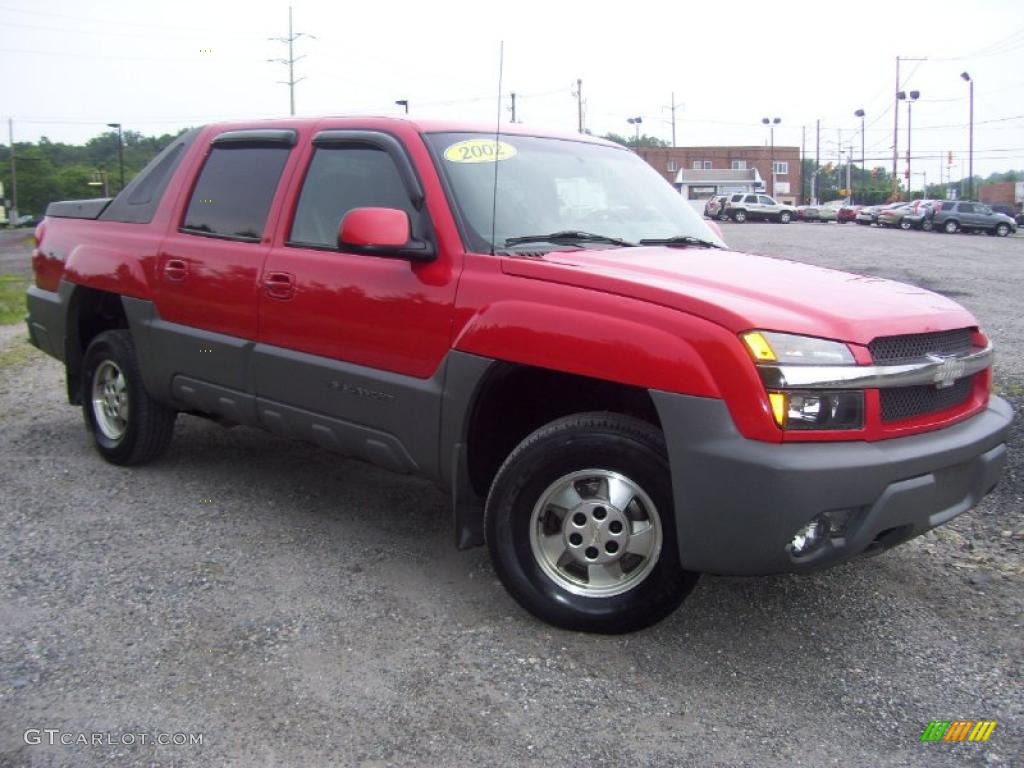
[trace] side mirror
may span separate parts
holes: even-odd
[[[410,219],[406,212],[398,209],[378,207],[365,207],[349,210],[342,220],[339,229],[338,240],[340,249],[371,255],[402,258],[414,261],[429,261],[435,257],[435,251],[429,242],[412,238]]]
[[[339,231],[339,245],[350,246],[359,249],[371,249],[385,251],[397,250],[406,245],[410,237],[410,222],[406,212],[397,209],[368,207],[352,209],[343,217]]]

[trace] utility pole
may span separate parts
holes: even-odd
[[[817,188],[818,170],[820,166],[820,118],[816,122],[815,167],[811,182],[811,194],[812,202],[817,202]]]
[[[807,203],[805,191],[804,166],[804,161],[806,153],[806,126],[802,126],[801,135],[800,174],[801,175],[800,196],[801,204],[805,204]]]
[[[847,156],[847,166],[846,173],[847,171],[846,188],[847,194],[844,196],[848,204],[852,203],[852,180],[851,171],[853,152],[853,147],[852,145],[848,147]]]
[[[516,92],[511,92],[511,121],[514,125],[516,122]]]
[[[9,117],[9,136],[10,154],[11,176],[11,209],[9,217],[9,226],[15,227],[18,217],[16,175],[16,167],[15,148],[13,134],[13,119]]]
[[[837,127],[837,153],[836,176],[836,192],[838,193],[842,187],[842,156],[843,152],[842,145],[842,129]]]
[[[577,92],[575,92],[575,97],[577,97],[577,115],[580,125],[580,133],[583,133],[583,78],[577,78]]]
[[[671,96],[670,110],[671,114],[672,138],[672,146],[673,148],[677,146],[676,124],[676,109],[678,105],[675,100],[674,93],[672,91]]]
[[[289,86],[290,108],[290,115],[295,116],[295,107],[294,88],[296,84],[305,78],[304,77],[296,79],[294,75],[294,64],[306,56],[294,57],[294,42],[300,38],[305,37],[316,39],[313,35],[301,32],[297,33],[293,32],[292,7],[288,8],[288,33],[287,37],[268,38],[272,41],[286,43],[288,47],[288,57],[284,59],[268,59],[269,62],[284,64],[288,66],[288,80],[280,82]]]

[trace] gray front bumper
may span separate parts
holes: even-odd
[[[1013,412],[1008,402],[993,396],[985,411],[953,426],[918,435],[875,442],[833,442],[806,444],[773,444],[745,439],[736,430],[724,401],[651,391],[665,434],[671,468],[681,563],[689,570],[722,574],[748,575],[815,570],[898,544],[946,522],[976,505],[997,483],[1005,461],[1006,441]],[[809,557],[794,559],[785,549],[795,532],[823,511],[857,509],[842,538],[833,538]]]

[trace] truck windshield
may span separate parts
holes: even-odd
[[[487,253],[492,249],[492,211],[496,210],[493,244],[494,250],[509,250],[517,245],[535,251],[543,233],[584,233],[588,236],[577,242],[567,237],[543,243],[557,248],[596,247],[617,247],[613,240],[631,244],[643,240],[689,238],[725,246],[693,208],[655,170],[629,150],[579,141],[503,134],[496,144],[494,136],[480,133],[439,133],[426,135],[454,198],[452,202],[471,250]],[[496,169],[498,193],[494,199]]]

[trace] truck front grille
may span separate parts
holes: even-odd
[[[906,364],[926,361],[929,355],[945,356],[964,355],[970,354],[972,347],[972,330],[967,328],[948,331],[883,337],[875,338],[868,346],[875,364]]]
[[[957,381],[950,387],[942,389],[929,385],[884,389],[880,390],[881,413],[883,422],[890,422],[941,411],[962,404],[968,400],[973,388],[974,376],[968,376]]]

